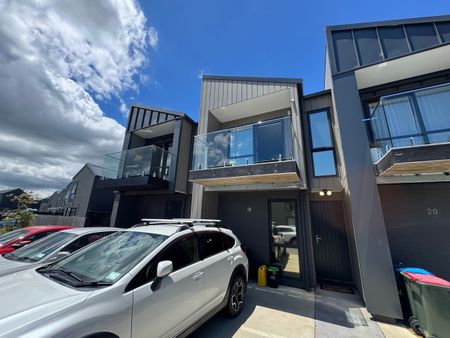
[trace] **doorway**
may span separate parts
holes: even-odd
[[[310,204],[311,217],[315,267],[317,280],[332,281],[351,283],[353,282],[349,253],[343,206],[340,201],[319,201],[321,202],[312,201]]]
[[[270,235],[271,264],[275,266],[279,267],[281,277],[291,279],[299,279],[301,274],[300,267],[301,258],[300,260],[298,243],[300,243],[298,235],[298,222],[297,205],[296,200],[269,200],[269,207]]]

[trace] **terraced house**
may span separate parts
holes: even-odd
[[[198,131],[194,139],[194,149],[189,179],[193,184],[191,207],[191,217],[221,218],[247,246],[251,274],[255,277],[259,264],[279,264],[283,283],[308,288],[319,282],[333,282],[354,285],[365,300],[368,310],[375,316],[386,319],[402,318],[395,282],[393,264],[418,265],[449,279],[450,238],[449,233],[450,209],[450,57],[450,16],[435,17],[327,27],[324,91],[303,96],[302,79],[204,75],[202,83]]]

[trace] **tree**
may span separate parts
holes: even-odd
[[[32,193],[23,192],[19,195],[13,196],[15,195],[7,195],[10,199],[12,201],[17,203],[17,208],[12,210],[7,211],[6,215],[5,220],[14,221],[20,227],[24,227],[29,226],[31,222],[35,216],[29,206],[36,203],[36,199]]]

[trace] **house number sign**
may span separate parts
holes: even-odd
[[[431,215],[431,216],[435,215],[434,216],[438,215],[438,209],[436,208],[426,208],[426,215]]]

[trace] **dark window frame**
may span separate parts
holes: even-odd
[[[330,107],[326,107],[328,108],[319,109],[307,112],[308,138],[310,146],[311,156],[312,172],[313,178],[337,177],[339,176],[338,171],[337,164],[336,149],[331,117],[330,111]],[[326,113],[328,122],[328,126],[330,134],[331,146],[321,147],[314,148],[313,143],[311,123],[311,118],[310,118],[312,114],[322,113],[324,112]],[[314,157],[314,153],[324,152],[326,151],[332,151],[334,164],[335,174],[331,175],[316,175],[315,168]]]

